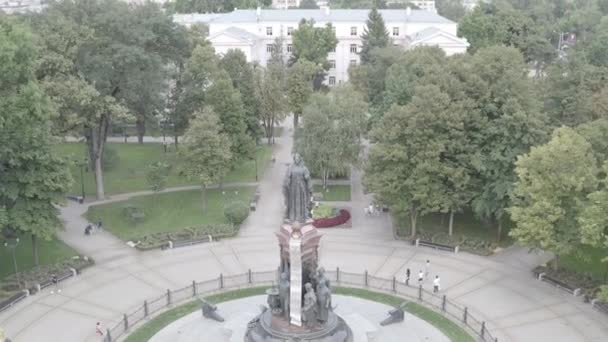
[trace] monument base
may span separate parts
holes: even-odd
[[[293,341],[310,342],[353,342],[353,333],[344,320],[332,312],[329,313],[328,322],[321,324],[316,324],[311,327],[290,325],[288,320],[282,316],[272,314],[270,310],[267,310],[253,320],[249,323],[244,340],[246,342],[289,342]]]

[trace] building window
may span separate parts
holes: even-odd
[[[292,44],[288,44],[287,47],[287,52],[292,52]]]
[[[355,44],[351,44],[350,47],[350,52],[353,53],[357,53],[357,45]]]
[[[272,36],[273,32],[272,27],[266,27],[266,35],[268,36]]]
[[[336,65],[336,64],[335,60],[329,60],[329,64],[331,69],[335,69]]]
[[[399,36],[399,27],[393,27],[392,34],[394,36]]]
[[[292,35],[293,31],[293,27],[288,27],[287,30],[287,35],[290,36]]]
[[[274,49],[274,48],[273,44],[268,44],[267,43],[266,48],[267,53],[272,53]]]
[[[351,59],[349,63],[351,67],[352,66],[356,66],[357,64],[357,60],[353,59]]]
[[[329,79],[329,85],[332,86],[336,84],[336,78],[334,76],[330,76]]]
[[[351,27],[350,31],[350,35],[353,36],[357,36],[357,27]]]

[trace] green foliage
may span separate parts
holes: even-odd
[[[104,149],[103,153],[102,164],[103,171],[111,171],[115,169],[118,165],[120,162],[120,158],[116,150],[110,146],[106,146]]]
[[[275,126],[284,119],[287,111],[285,97],[285,65],[281,62],[269,63],[267,70],[257,70],[255,74],[255,93],[260,102],[260,112],[268,144],[270,144],[273,136],[273,131]]]
[[[320,204],[320,205],[313,209],[313,219],[317,219],[328,218],[336,216],[336,214],[334,208],[328,205],[324,204]]]
[[[466,14],[466,10],[463,5],[462,0],[436,0],[436,6],[438,14],[451,20],[457,22]]]
[[[513,205],[509,210],[516,227],[509,233],[523,245],[550,251],[559,256],[571,253],[580,243],[580,229],[577,219],[583,209],[585,198],[597,185],[597,166],[589,143],[572,129],[564,127],[556,130],[550,142],[531,149],[530,153],[518,158],[516,165],[516,172],[519,177],[514,190]]]
[[[158,161],[149,165],[146,175],[146,179],[149,187],[153,192],[159,192],[165,189],[167,185],[169,174],[171,170],[171,166],[167,163],[162,161]]]
[[[608,303],[608,285],[604,285],[600,287],[600,292],[598,293],[597,298],[601,301],[605,303]]]
[[[373,7],[369,13],[363,33],[361,36],[362,40],[362,47],[360,53],[361,64],[368,64],[371,60],[371,50],[385,48],[390,45],[391,41],[383,19],[376,7]]]
[[[246,202],[240,201],[234,201],[225,206],[224,211],[224,215],[227,221],[232,224],[236,226],[240,225],[248,217],[250,209],[249,206]]]
[[[319,7],[316,2],[315,0],[302,0],[300,3],[299,8],[302,9],[319,9]]]
[[[606,188],[608,185],[608,159],[603,166],[603,173],[604,177],[601,181],[602,185],[603,185],[601,189],[595,191],[588,195],[588,203],[578,218],[578,222],[581,227],[581,234],[582,242],[595,246],[601,246],[602,244],[606,247],[608,247],[608,218],[606,214],[608,211],[608,189]]]
[[[289,68],[287,76],[287,98],[290,111],[298,115],[301,115],[305,106],[313,92],[313,82],[315,75],[322,71],[322,68],[312,62],[305,60],[299,60]]]
[[[291,59],[292,64],[299,60],[303,59],[311,62],[317,65],[322,65],[325,70],[329,70],[329,64],[327,60],[328,53],[337,45],[338,41],[330,23],[323,27],[315,27],[313,20],[307,20],[303,19],[299,24],[297,29],[292,34],[292,40],[293,47]]]
[[[32,238],[51,239],[62,226],[57,216],[58,211],[55,205],[61,202],[72,181],[69,173],[67,161],[57,156],[52,149],[53,141],[50,121],[54,108],[39,86],[35,76],[36,59],[38,53],[33,36],[27,28],[10,18],[3,18],[0,22],[0,68],[0,171],[0,205],[2,212],[0,219],[4,223],[0,230],[7,229],[21,233],[31,234]],[[36,245],[34,245],[34,260],[38,263]]]

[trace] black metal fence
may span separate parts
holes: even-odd
[[[352,273],[342,271],[337,268],[326,272],[327,277],[331,279],[333,284],[340,286],[348,286],[379,291],[392,294],[396,296],[422,305],[446,317],[477,337],[479,341],[494,342],[499,341],[490,332],[485,322],[473,316],[467,307],[455,303],[449,300],[446,295],[439,295],[426,290],[421,286],[414,284],[407,285],[394,277],[390,279],[377,277],[369,275],[367,271],[363,273]],[[128,334],[131,328],[141,322],[155,317],[165,310],[193,299],[199,295],[210,294],[216,292],[256,286],[270,285],[278,282],[278,271],[254,272],[250,270],[246,273],[228,276],[220,275],[215,279],[202,282],[193,282],[189,286],[176,290],[168,290],[158,297],[147,300],[141,305],[128,314],[124,314],[117,324],[107,329],[102,341],[107,342],[115,341]]]

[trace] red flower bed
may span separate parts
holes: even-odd
[[[339,215],[335,217],[329,218],[325,218],[314,220],[313,225],[317,228],[325,228],[338,226],[348,222],[351,216],[349,212],[348,211],[344,209],[340,209]]]

